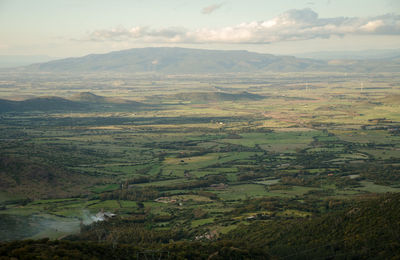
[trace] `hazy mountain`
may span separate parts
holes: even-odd
[[[262,54],[245,51],[230,51],[208,50],[177,48],[139,48],[101,54],[93,54],[78,58],[69,58],[45,63],[35,64],[28,68],[42,71],[69,72],[92,71],[144,72],[185,73],[212,73],[235,72],[274,71],[292,71],[313,70],[319,68],[326,63],[307,59],[300,59],[288,56],[276,56],[268,54]]]
[[[83,57],[62,59],[44,63],[34,64],[25,69],[36,71],[77,73],[78,72],[154,72],[176,74],[224,73],[231,72],[269,72],[324,71],[361,72],[399,71],[400,65],[399,59],[392,55],[390,59],[362,60],[353,59],[352,60],[336,58],[333,60],[317,60],[301,58],[297,58],[292,56],[278,56],[237,50],[231,51],[190,49],[182,48],[173,48],[164,47],[160,48],[144,48],[132,49],[101,54],[91,54]]]

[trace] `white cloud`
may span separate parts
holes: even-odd
[[[202,14],[210,14],[212,13],[223,6],[223,3],[219,3],[221,4],[214,4],[203,8],[202,10]]]
[[[110,40],[111,41],[122,41],[131,40],[140,42],[165,43],[233,43],[240,44],[244,43],[259,44],[288,41],[304,40],[322,38],[329,38],[333,36],[358,35],[400,35],[400,15],[393,14],[389,14],[373,17],[349,17],[319,18],[318,14],[310,8],[299,10],[290,10],[270,20],[262,21],[255,21],[216,29],[204,28],[193,30],[177,27],[172,27],[155,29],[150,27],[116,28],[109,30],[99,30],[92,32],[89,36],[89,40],[100,41]]]

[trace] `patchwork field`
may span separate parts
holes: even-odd
[[[400,102],[392,97],[400,94],[400,74],[383,74],[372,77],[366,74],[316,73],[297,75],[272,74],[211,76],[205,78],[188,77],[185,82],[172,78],[162,77],[154,84],[149,84],[149,79],[139,77],[134,80],[124,75],[115,76],[114,80],[125,80],[126,84],[117,86],[111,93],[108,89],[109,80],[87,90],[104,96],[141,102],[147,106],[129,108],[116,105],[95,106],[86,111],[62,110],[5,112],[0,113],[0,188],[0,217],[11,224],[1,227],[0,233],[24,220],[30,228],[20,229],[16,228],[2,236],[0,240],[47,237],[56,238],[79,233],[80,226],[92,223],[99,212],[110,212],[117,215],[118,221],[129,221],[153,231],[180,230],[186,239],[227,233],[240,225],[246,225],[256,220],[304,218],[321,214],[328,210],[330,205],[375,193],[400,192]],[[59,84],[56,88],[44,83],[56,80],[48,75],[34,81],[44,87],[40,90],[24,87],[16,76],[14,83],[0,85],[0,91],[5,99],[54,94],[67,98],[74,94],[64,79],[56,79]],[[99,82],[88,75],[76,81],[76,89],[82,88],[89,82]],[[221,94],[224,89],[235,96]],[[360,80],[365,88],[360,89]],[[50,223],[46,229],[44,223]]]

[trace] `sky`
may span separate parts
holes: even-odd
[[[102,53],[131,48],[165,46],[211,49],[237,49],[276,54],[293,54],[307,52],[330,51],[343,51],[377,49],[395,49],[400,47],[400,0],[224,0],[220,1],[210,0],[0,0],[0,55],[47,55],[53,57],[65,57],[86,55],[92,53]]]

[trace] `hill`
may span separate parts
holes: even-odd
[[[392,59],[368,60],[357,60],[335,63],[328,61],[317,60],[302,58],[298,58],[291,56],[279,56],[268,54],[264,54],[240,50],[207,50],[180,48],[159,47],[155,48],[138,48],[119,51],[102,54],[91,54],[83,57],[62,59],[48,62],[31,65],[25,68],[30,71],[63,72],[71,73],[84,72],[115,72],[136,73],[151,72],[175,74],[227,73],[238,72],[285,72],[308,71],[340,71],[349,72],[354,71],[358,72],[383,71],[398,71],[400,65]]]
[[[58,97],[37,97],[39,98],[34,98],[21,101],[15,101],[0,99],[0,112],[8,112],[13,111],[17,112],[36,111],[48,111],[81,110],[88,108],[85,104],[73,101]]]
[[[107,108],[108,109],[112,108],[119,109],[136,109],[140,107],[146,107],[145,104],[138,102],[120,99],[99,96],[89,92],[82,92],[73,96],[71,100],[59,97],[41,97],[29,99],[21,101],[16,101],[0,99],[0,112],[21,112],[44,111],[82,111]]]
[[[90,92],[81,92],[71,97],[71,100],[78,101],[78,102],[97,103],[108,103],[108,102],[107,98],[102,96],[96,95]]]

